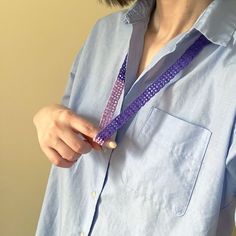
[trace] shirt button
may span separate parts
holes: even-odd
[[[94,190],[91,194],[94,199],[96,196],[96,192]]]
[[[84,232],[80,232],[80,236],[84,236],[85,235]]]

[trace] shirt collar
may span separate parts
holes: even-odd
[[[130,23],[132,24],[141,20],[144,20],[142,21],[149,19],[150,14],[155,5],[155,1],[157,0],[138,0],[127,10],[125,10],[123,15],[122,16],[121,20],[126,23],[130,24]]]
[[[203,12],[199,17],[195,23],[192,28],[199,31],[213,43],[223,46],[226,46],[229,42],[236,28],[236,0],[214,0]],[[123,13],[121,20],[127,24],[132,24],[141,21],[149,20],[150,15],[155,5],[156,0],[137,0],[130,8]]]

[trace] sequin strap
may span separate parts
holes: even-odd
[[[189,65],[192,60],[197,56],[204,47],[211,42],[203,35],[201,35],[183,54],[181,57],[162,74],[152,83],[145,89],[143,93],[130,103],[127,108],[113,119],[112,118],[114,114],[115,110],[124,86],[125,80],[126,66],[127,54],[115,84],[113,88],[112,92],[105,109],[100,123],[101,130],[94,139],[94,141],[101,145],[108,139],[120,128],[139,111],[142,106],[143,106],[181,71],[182,70]]]
[[[125,83],[125,79],[127,60],[127,56],[129,55],[126,55],[125,59],[119,72],[119,74],[117,78],[113,87],[112,91],[105,109],[102,116],[99,126],[101,129],[108,125],[110,121],[111,121],[113,117],[119,100],[121,95],[124,88]]]

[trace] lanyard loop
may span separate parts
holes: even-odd
[[[132,117],[156,94],[171,80],[181,71],[190,64],[193,59],[199,54],[202,49],[211,42],[202,34],[191,46],[184,52],[182,56],[178,58],[174,64],[172,65],[152,83],[144,90],[144,92],[131,102],[125,110],[118,115],[113,119],[112,118],[114,114],[116,108],[125,84],[125,79],[127,59],[127,54],[118,75],[117,79],[114,85],[110,96],[108,102],[104,111],[101,119],[100,126],[101,130],[93,140],[94,141],[101,145],[115,133],[119,129]]]

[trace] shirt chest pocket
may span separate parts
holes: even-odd
[[[183,120],[165,112],[153,106],[151,112],[148,118],[137,137],[135,137],[135,144],[125,156],[125,163],[122,172],[122,180],[129,190],[134,192],[136,195],[154,203],[158,209],[165,209],[177,215],[182,215],[185,213],[193,191],[210,138],[212,132],[207,129]]]

